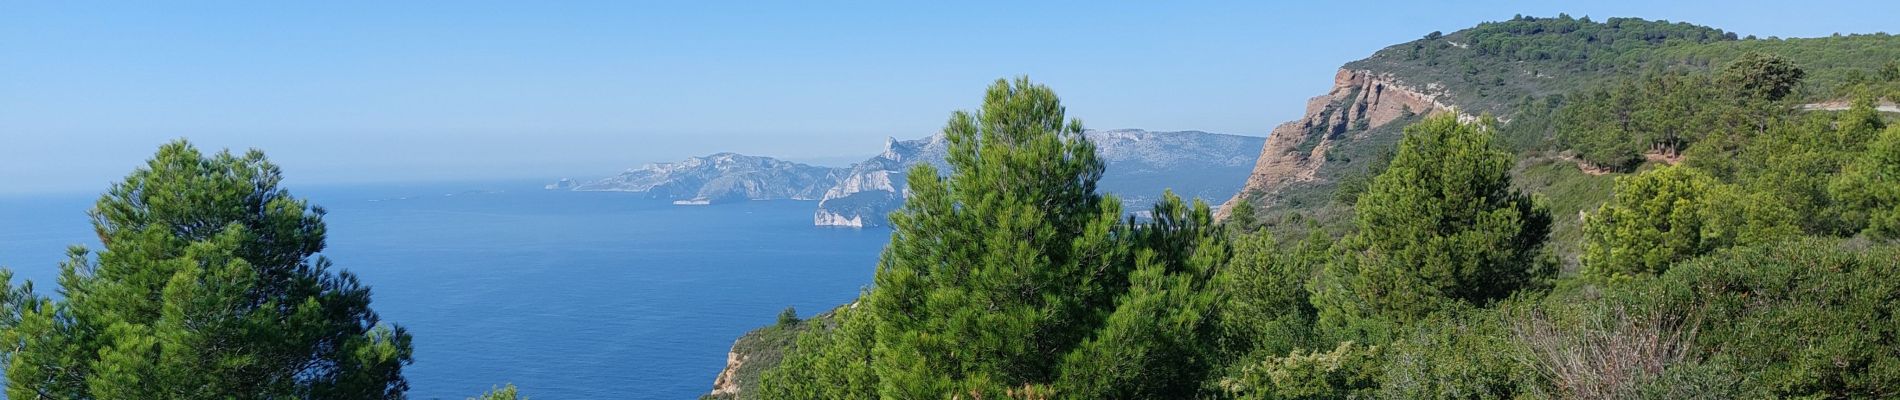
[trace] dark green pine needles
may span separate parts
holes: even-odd
[[[94,254],[75,247],[60,276],[61,300],[35,296],[29,283],[7,291],[8,317],[1,354],[7,359],[7,397],[18,399],[251,399],[278,398],[358,399],[402,398],[407,387],[401,368],[411,362],[410,336],[400,327],[382,324],[370,306],[370,291],[347,272],[332,272],[328,261],[315,255],[324,248],[323,212],[279,188],[280,171],[257,150],[238,156],[225,151],[208,157],[183,140],[162,146],[157,155],[100,198],[92,212],[93,225],[104,247]]]

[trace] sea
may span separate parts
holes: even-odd
[[[287,187],[294,194],[324,208],[329,246],[320,254],[373,288],[373,306],[385,321],[406,327],[414,336],[415,363],[405,369],[412,399],[464,399],[509,382],[524,394],[537,399],[692,399],[709,391],[733,341],[749,330],[774,323],[777,313],[790,305],[805,317],[850,301],[870,283],[879,252],[889,240],[890,230],[812,227],[813,201],[757,201],[682,207],[631,193],[544,191],[540,182],[508,181]],[[86,215],[98,193],[0,196],[0,264],[15,271],[15,281],[32,280],[40,293],[55,293],[58,265],[71,245],[100,248]]]

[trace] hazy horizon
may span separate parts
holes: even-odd
[[[1797,7],[1771,2],[1688,3],[1619,1],[1563,6],[1490,1],[1453,4],[1383,3],[1344,8],[1321,4],[1196,3],[1190,6],[1077,3],[1017,5],[1007,14],[971,4],[812,6],[801,4],[702,4],[657,6],[609,3],[420,5],[369,3],[279,4],[121,4],[13,3],[0,17],[0,194],[98,191],[139,165],[160,143],[186,136],[205,150],[263,148],[295,184],[598,177],[638,165],[728,151],[839,167],[878,152],[886,137],[915,138],[934,133],[951,111],[976,106],[984,86],[994,79],[1026,74],[1060,93],[1070,113],[1093,129],[1191,130],[1257,136],[1300,114],[1307,98],[1323,93],[1339,65],[1438,29],[1447,32],[1516,15],[1662,18],[1711,26],[1745,35],[1807,37],[1888,30],[1900,4],[1881,2],[1810,3]]]

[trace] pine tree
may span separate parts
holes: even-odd
[[[1127,292],[1119,298],[1104,324],[1090,338],[1065,356],[1055,393],[1064,398],[1192,398],[1214,377],[1208,375],[1225,356],[1219,350],[1220,311],[1227,302],[1224,269],[1231,251],[1219,226],[1214,223],[1208,205],[1196,200],[1190,207],[1170,191],[1153,207],[1153,221],[1138,227],[1134,239],[1139,243]]]
[[[1853,215],[1865,219],[1865,233],[1877,238],[1890,240],[1900,238],[1900,125],[1886,128],[1860,157],[1845,167],[1841,174],[1833,180],[1829,188],[1832,195],[1854,209]]]
[[[788,327],[799,324],[801,320],[798,316],[797,312],[794,307],[789,306],[780,312],[777,318],[777,325],[781,327]]]
[[[1446,301],[1485,305],[1547,275],[1551,267],[1539,255],[1552,223],[1547,209],[1512,187],[1509,172],[1514,158],[1493,145],[1489,128],[1460,122],[1452,115],[1439,115],[1408,127],[1390,166],[1375,179],[1355,205],[1357,231],[1343,243],[1347,254],[1328,264],[1322,278],[1313,283],[1314,303],[1319,309],[1322,325],[1379,336],[1384,334],[1375,326],[1357,326],[1356,320],[1378,320],[1404,323],[1424,316]]]
[[[1224,222],[1232,231],[1241,233],[1252,232],[1259,226],[1258,213],[1253,197],[1244,193],[1237,197],[1229,209],[1227,218]]]
[[[836,325],[815,327],[803,333],[778,367],[765,373],[760,392],[769,398],[1193,398],[1212,393],[1213,371],[1225,363],[1220,309],[1227,303],[1224,267],[1230,258],[1226,232],[1203,201],[1188,202],[1165,192],[1147,222],[1124,221],[1118,200],[1094,193],[1104,165],[1076,121],[1067,120],[1058,99],[1048,88],[1020,79],[991,85],[980,112],[954,114],[945,129],[952,171],[946,178],[924,164],[909,173],[911,194],[903,208],[892,216],[893,238],[880,260],[873,285],[858,302],[837,311]]]
[[[238,156],[225,151],[208,158],[183,140],[162,146],[156,156],[100,198],[91,213],[94,227],[104,247],[95,256],[78,247],[61,267],[62,300],[40,298],[30,293],[30,283],[10,291],[15,302],[0,350],[7,360],[7,392],[10,398],[90,398],[185,399],[222,398],[401,398],[408,387],[400,369],[411,362],[410,337],[402,328],[383,324],[369,307],[370,291],[347,271],[332,271],[330,261],[315,255],[324,248],[323,211],[277,187],[282,173],[257,150]]]
[[[1118,246],[1120,202],[1094,193],[1104,167],[1077,120],[1068,120],[1054,91],[1021,77],[1013,82],[999,80],[989,88],[979,112],[955,112],[944,130],[949,147],[950,176],[942,177],[926,163],[909,172],[911,196],[891,220],[894,235],[877,268],[874,288],[865,301],[876,322],[874,365],[882,398],[937,398],[953,392],[991,398],[1054,380],[1063,354],[1086,338],[1125,283],[1127,271],[1122,246]]]
[[[1784,58],[1772,54],[1757,52],[1750,52],[1724,67],[1720,78],[1722,83],[1736,91],[1737,96],[1764,99],[1772,101],[1779,100],[1791,93],[1806,75],[1805,71]]]
[[[1227,275],[1221,282],[1229,302],[1220,309],[1224,333],[1229,341],[1225,347],[1236,356],[1284,355],[1297,348],[1314,348],[1311,329],[1316,312],[1311,303],[1306,284],[1331,256],[1332,239],[1321,230],[1310,230],[1308,238],[1289,248],[1282,249],[1271,234],[1265,232],[1243,235],[1234,240],[1232,257],[1223,273]]]
[[[1860,208],[1843,201],[1829,190],[1833,180],[1874,142],[1885,128],[1885,123],[1869,99],[1859,99],[1846,112],[1809,114],[1801,123],[1776,127],[1748,145],[1742,153],[1737,174],[1739,184],[1748,192],[1760,194],[1793,214],[1793,220],[1806,234],[1824,236],[1850,236],[1863,230],[1867,221]]]
[[[1661,273],[1673,264],[1723,248],[1745,243],[1768,241],[1799,233],[1788,220],[1791,214],[1768,199],[1748,196],[1732,185],[1723,184],[1707,174],[1689,167],[1665,167],[1639,174],[1615,179],[1614,198],[1589,215],[1584,225],[1584,248],[1582,257],[1586,273],[1597,276]]]

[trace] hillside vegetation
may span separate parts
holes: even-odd
[[[1519,157],[1518,179],[1567,190],[1562,193],[1531,189],[1552,199],[1554,214],[1575,216],[1608,199],[1609,179],[1664,162],[1680,162],[1697,141],[1712,137],[1721,139],[1704,151],[1731,146],[1746,130],[1758,134],[1768,129],[1767,120],[1806,104],[1825,102],[1840,108],[1860,99],[1879,105],[1900,97],[1900,37],[1883,33],[1811,38],[1756,38],[1687,23],[1620,18],[1598,21],[1561,15],[1554,18],[1518,17],[1445,34],[1434,32],[1416,40],[1387,47],[1364,59],[1347,63],[1345,68],[1380,74],[1428,94],[1468,115],[1495,115],[1500,143]],[[1353,136],[1328,150],[1329,163],[1319,168],[1317,180],[1292,184],[1272,195],[1252,197],[1256,223],[1289,237],[1300,237],[1313,228],[1341,235],[1348,227],[1352,199],[1380,166],[1363,156],[1390,153],[1399,128],[1387,125]],[[1558,217],[1555,230],[1561,239],[1577,238],[1582,219]],[[1570,270],[1576,268],[1579,247],[1565,241],[1555,246]],[[1740,95],[1731,89],[1751,84],[1755,93]],[[1561,170],[1563,165],[1579,165],[1585,174]]]
[[[1347,68],[1368,68],[1435,91],[1453,105],[1499,117],[1408,116],[1386,126],[1310,133],[1354,138],[1324,154],[1346,161],[1319,171],[1328,182],[1237,205],[1223,223],[1213,222],[1204,207],[1164,201],[1147,224],[1107,218],[1115,198],[1090,194],[1099,175],[1051,91],[1023,80],[996,84],[977,113],[959,113],[945,129],[959,146],[948,176],[910,173],[918,192],[898,215],[895,235],[860,306],[836,311],[837,324],[806,331],[742,398],[1208,398],[1888,398],[1900,395],[1900,236],[1900,127],[1874,109],[1884,78],[1880,57],[1817,49],[1844,42],[1889,40],[1885,34],[1802,40],[1754,39],[1688,24],[1619,19],[1600,22],[1561,18],[1518,18],[1392,47]],[[1851,95],[1845,111],[1803,111],[1806,102]]]
[[[1900,60],[1900,39],[1885,33],[1850,35],[1819,38],[1758,38],[1689,23],[1614,17],[1601,21],[1560,15],[1554,18],[1516,17],[1511,20],[1485,23],[1448,34],[1434,32],[1416,40],[1383,48],[1368,58],[1347,63],[1344,68],[1369,70],[1390,74],[1424,89],[1433,86],[1448,97],[1443,99],[1470,114],[1492,113],[1501,116],[1515,115],[1527,101],[1599,87],[1642,74],[1668,70],[1709,71],[1752,53],[1774,54],[1806,69],[1812,76],[1796,97],[1801,100],[1839,99],[1854,94],[1852,87],[1890,76],[1894,60]]]

